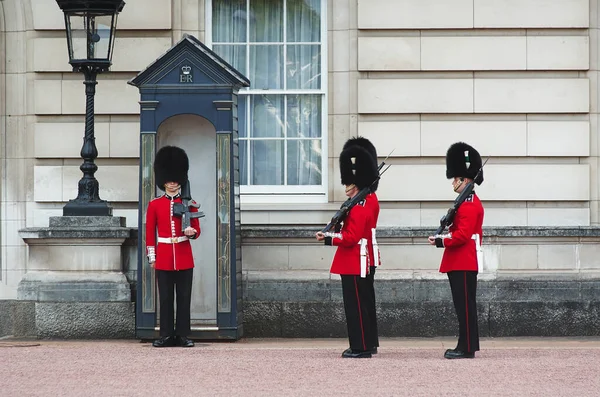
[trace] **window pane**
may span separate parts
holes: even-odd
[[[287,42],[320,42],[321,18],[321,0],[287,0]]]
[[[248,183],[248,141],[240,139],[239,142],[239,163],[240,181],[240,185],[247,185]]]
[[[284,97],[280,95],[252,95],[250,96],[251,109],[250,107],[251,129],[250,133],[252,137],[284,137],[284,125],[283,121],[284,113]]]
[[[213,42],[246,42],[247,6],[246,0],[213,0],[212,15]]]
[[[283,46],[275,45],[258,45],[250,47],[250,70],[249,77],[252,89],[283,89]]]
[[[287,173],[288,171],[287,181],[288,185],[320,185],[322,180],[321,163],[322,158],[321,143],[319,138],[314,140],[288,140],[287,147]]]
[[[247,75],[246,70],[246,45],[214,45],[213,50],[226,61],[242,74]]]
[[[238,133],[240,138],[244,138],[248,136],[247,129],[247,108],[249,100],[248,96],[242,95],[238,95],[238,108],[237,112],[238,126]]]
[[[321,130],[322,126],[321,95],[289,95],[287,98],[287,137],[313,138],[322,137],[322,132]]]
[[[284,180],[283,168],[284,160],[284,140],[250,140],[251,150],[251,185],[284,185]]]
[[[250,0],[250,42],[283,42],[283,0]]]
[[[287,51],[286,73],[287,81],[287,89],[321,89],[321,45],[287,45]]]

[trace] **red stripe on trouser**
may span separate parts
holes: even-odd
[[[357,284],[356,279],[357,276],[354,276],[354,280],[356,295],[358,308],[359,316],[359,320],[361,329],[361,333],[363,346],[363,350],[367,351],[366,350],[366,347],[364,333],[361,308]]]
[[[467,275],[465,271],[464,276],[464,288],[465,296],[466,316],[466,322],[467,342],[467,351],[469,352],[471,351],[470,342],[470,338],[469,317],[468,304],[467,283]]]

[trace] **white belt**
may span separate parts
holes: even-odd
[[[377,267],[379,266],[380,253],[379,251],[378,244],[376,238],[376,229],[372,227],[372,239],[374,262],[374,266]]]
[[[178,237],[158,237],[157,240],[158,243],[164,243],[171,244],[183,242],[188,240],[188,237],[186,236],[182,236]]]
[[[367,239],[362,238],[359,242],[360,246],[360,269],[361,275],[360,273],[361,278],[365,278],[367,275],[367,270],[368,262],[367,264],[368,255],[368,251],[367,246],[368,242]]]
[[[476,251],[478,266],[478,271],[480,274],[483,270],[483,253],[480,241],[479,234],[473,234],[471,238],[476,241],[475,242],[476,246]]]

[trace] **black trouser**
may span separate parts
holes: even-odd
[[[375,342],[374,347],[379,347],[378,332],[377,324],[376,307],[376,298],[374,286],[374,277],[376,269],[376,266],[370,266],[370,273],[367,277],[370,281],[369,289],[371,293],[372,299],[371,297],[369,308],[370,326],[373,333]]]
[[[355,351],[364,351],[369,350],[376,346],[377,341],[376,336],[371,326],[372,322],[371,315],[371,311],[373,296],[371,292],[372,284],[371,279],[353,275],[341,275],[343,296],[347,327],[350,348]]]
[[[453,300],[459,324],[459,335],[458,344],[456,350],[467,352],[474,352],[480,350],[476,299],[477,279],[478,272],[474,271],[453,271],[448,273],[448,276],[452,293]]]
[[[158,284],[160,304],[160,336],[188,336],[190,333],[190,316],[191,294],[193,275],[193,269],[188,269],[179,271],[170,271],[156,270],[156,276]],[[174,294],[176,291],[176,304],[177,308],[176,319],[176,325],[174,330]]]

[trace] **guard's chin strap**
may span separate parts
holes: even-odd
[[[460,178],[460,184],[456,185],[455,189],[454,187],[454,192],[457,192],[460,187],[464,184],[465,180],[464,178]]]

